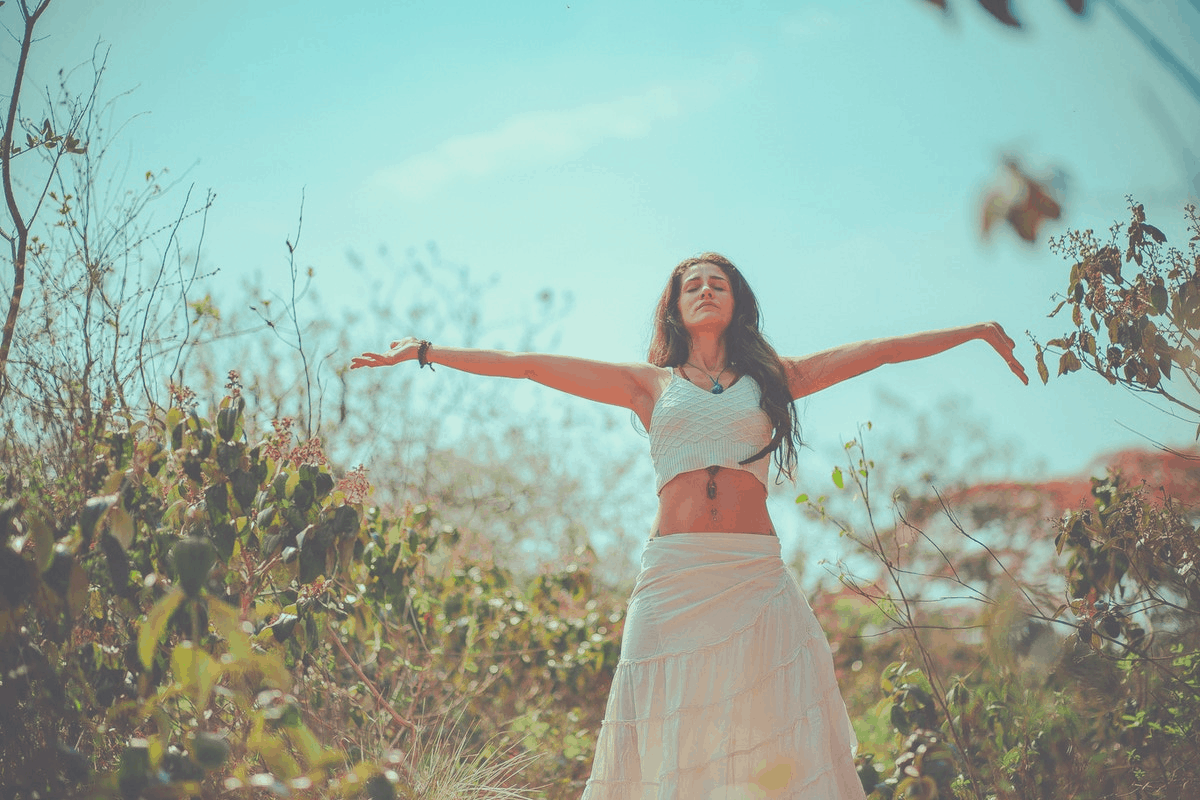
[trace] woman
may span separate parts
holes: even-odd
[[[387,354],[366,353],[352,360],[352,368],[384,366],[415,359],[477,374],[530,379],[571,394],[633,410],[648,430],[660,504],[628,608],[621,651],[583,800],[732,800],[736,798],[864,798],[853,764],[854,735],[836,683],[829,646],[791,571],[785,567],[766,505],[768,470],[773,455],[779,474],[792,478],[799,441],[793,401],[885,364],[924,358],[977,338],[990,344],[1024,383],[1029,381],[1013,353],[1014,343],[996,322],[845,345],[800,358],[780,357],[760,334],[758,303],[741,273],[724,256],[706,253],[676,266],[658,304],[648,362],[616,364],[564,356],[441,347],[411,338],[393,342]]]

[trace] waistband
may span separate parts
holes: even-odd
[[[776,535],[731,532],[682,532],[661,536],[654,536],[647,540],[645,547],[647,551],[654,550],[733,555],[741,554],[750,555],[777,555],[781,553],[780,541]]]

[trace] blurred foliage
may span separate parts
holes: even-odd
[[[1011,0],[977,0],[977,4],[997,21],[1008,27],[1016,29],[1022,28],[1022,22],[1014,15]],[[1074,13],[1081,16],[1087,13],[1087,0],[1063,0],[1064,4]],[[928,4],[937,7],[945,14],[949,15],[951,7],[947,0],[923,0]]]
[[[424,747],[452,718],[471,721],[458,746],[461,763],[491,762],[496,795],[515,779],[495,761],[520,764],[520,781],[541,783],[551,797],[577,793],[588,771],[603,696],[618,657],[621,607],[592,599],[591,552],[522,586],[488,558],[468,553],[468,535],[438,522],[431,507],[409,506],[395,516],[361,503],[368,488],[359,473],[335,477],[316,442],[296,442],[285,425],[255,443],[247,439],[244,401],[235,383],[211,416],[174,404],[159,417],[104,431],[81,470],[46,483],[21,479],[1,508],[0,702],[6,721],[0,776],[7,796],[195,796],[225,791],[250,797],[263,788],[298,796],[359,796],[367,781],[384,779],[395,797],[450,797],[422,789],[440,759]],[[457,772],[460,792],[477,777],[481,768]]]
[[[1004,158],[1005,181],[1002,187],[989,190],[984,196],[981,229],[982,235],[986,240],[999,222],[1004,221],[1027,243],[1037,243],[1042,226],[1049,221],[1060,219],[1062,209],[1059,201],[1055,199],[1055,184],[1062,184],[1061,174],[1048,181],[1040,181],[1025,172],[1016,157],[1011,155]]]
[[[1107,798],[1115,796],[1185,797],[1200,783],[1196,722],[1200,717],[1200,629],[1197,618],[1200,583],[1195,575],[1200,540],[1195,509],[1200,501],[1194,457],[1120,459],[1141,468],[1129,476],[1118,466],[1106,475],[1065,488],[1059,480],[1042,484],[994,483],[962,487],[934,501],[892,493],[894,527],[875,525],[876,468],[861,438],[846,443],[847,460],[831,478],[831,495],[798,499],[813,521],[830,523],[877,561],[879,574],[864,578],[842,573],[843,589],[816,597],[814,609],[831,638],[840,681],[860,738],[860,775],[872,798]],[[1005,546],[1005,536],[1022,530],[1023,537],[1038,535],[1051,547],[1038,570],[1029,570],[1023,544]],[[835,515],[831,501],[841,494],[857,495],[862,513],[852,519]],[[1031,524],[1031,508],[1037,510],[1042,525]],[[1171,471],[1143,468],[1153,462]]]

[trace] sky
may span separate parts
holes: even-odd
[[[863,421],[900,428],[910,417],[882,398],[890,394],[917,411],[934,412],[948,397],[962,400],[998,440],[1010,441],[1047,475],[1080,474],[1105,452],[1155,441],[1187,446],[1195,434],[1187,424],[1086,372],[1040,385],[1027,330],[1043,341],[1066,331],[1070,320],[1046,319],[1070,267],[1044,245],[1027,246],[1006,230],[984,242],[979,235],[980,196],[1001,179],[1004,154],[1015,154],[1034,175],[1062,174],[1064,214],[1041,237],[1128,220],[1126,196],[1132,194],[1175,245],[1184,243],[1182,206],[1197,195],[1200,102],[1123,23],[1110,2],[1093,2],[1082,20],[1058,2],[1015,2],[1023,31],[1006,30],[972,2],[951,0],[949,17],[922,0],[843,2],[397,2],[319,3],[306,0],[207,3],[53,0],[29,70],[35,86],[51,83],[58,68],[87,61],[97,43],[109,49],[106,84],[127,119],[121,142],[131,175],[166,167],[177,180],[218,194],[206,229],[203,261],[218,286],[247,274],[286,275],[283,239],[293,233],[304,197],[303,264],[311,265],[329,310],[361,308],[363,288],[346,269],[348,252],[403,251],[433,242],[448,259],[497,278],[494,312],[521,306],[546,287],[574,299],[560,326],[559,352],[612,361],[645,360],[652,308],[674,263],[702,251],[717,250],[735,261],[758,293],[768,337],[783,355],[800,355],[848,342],[993,320],[1006,327],[1033,382],[1026,387],[979,341],[924,361],[884,367],[799,403],[808,450],[801,459],[802,482],[828,481],[830,461]],[[1194,74],[1200,72],[1200,2],[1125,0],[1120,4]],[[363,336],[345,357],[387,344]],[[0,67],[11,72],[16,47],[4,48]],[[15,30],[15,2],[0,17]]]

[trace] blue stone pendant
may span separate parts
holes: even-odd
[[[723,387],[718,383],[714,382],[714,386],[711,390],[711,393],[716,394],[720,394],[724,391],[724,387]]]

